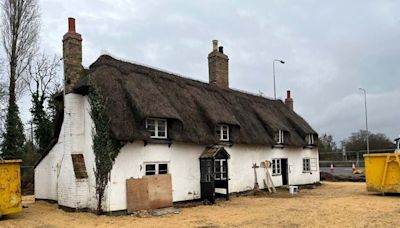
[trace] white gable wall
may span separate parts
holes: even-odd
[[[59,162],[61,159],[63,148],[62,149],[63,143],[63,138],[60,133],[60,137],[57,143],[51,150],[43,160],[39,163],[35,169],[34,176],[35,174],[34,180],[35,179],[34,183],[35,197],[38,199],[46,199],[53,200],[57,201],[58,197],[57,192],[57,177],[60,169]],[[63,129],[61,129],[61,133],[63,132]]]
[[[46,199],[57,200],[59,205],[74,208],[87,208],[96,209],[97,205],[95,190],[95,181],[93,169],[94,167],[94,155],[92,149],[92,121],[89,113],[90,107],[87,97],[72,93],[65,96],[65,104],[64,119],[59,138],[57,143],[48,154],[35,169],[35,197],[41,199]],[[88,179],[79,180],[75,178],[73,167],[71,154],[83,154],[88,175]]]

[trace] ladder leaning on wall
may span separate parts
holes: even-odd
[[[265,183],[266,187],[270,193],[276,193],[276,189],[273,183],[272,178],[272,177],[269,171],[269,167],[271,166],[271,162],[267,160],[263,162],[265,164],[261,165],[265,168],[266,172],[266,180],[264,180],[264,185]]]

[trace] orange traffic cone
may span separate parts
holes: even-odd
[[[356,168],[354,162],[352,165],[352,173],[354,174],[356,172]]]

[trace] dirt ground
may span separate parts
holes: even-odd
[[[99,216],[89,213],[68,213],[58,209],[56,205],[41,201],[31,205],[20,214],[7,216],[0,221],[0,227],[136,227],[268,227],[400,227],[400,195],[382,196],[378,194],[369,193],[365,192],[365,183],[333,182],[323,182],[322,186],[312,189],[304,189],[296,196],[292,197],[286,194],[279,194],[275,196],[248,196],[232,197],[230,201],[221,201],[211,206],[199,206],[182,209],[181,213],[147,218],[141,218],[127,215],[123,216]]]

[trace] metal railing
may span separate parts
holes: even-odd
[[[21,166],[21,191],[22,195],[33,195],[34,193],[34,166]]]
[[[348,151],[342,152],[344,151],[328,152],[319,152],[319,161],[320,167],[328,167],[332,164],[336,166],[343,167],[351,167],[354,163],[357,167],[364,166],[364,159],[363,155],[368,153],[367,152],[366,150],[361,150],[359,151]],[[373,153],[389,153],[394,152],[395,149],[374,149],[376,150],[371,150],[368,152]]]

